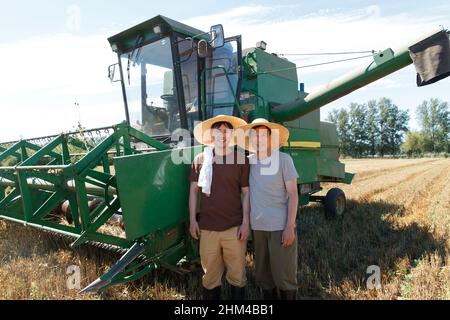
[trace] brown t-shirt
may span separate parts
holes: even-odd
[[[215,156],[213,164],[213,174],[211,188],[211,193],[209,197],[201,191],[199,223],[200,229],[212,231],[223,231],[242,224],[243,214],[241,196],[241,188],[249,186],[249,165],[247,157],[239,153],[236,150],[226,157],[219,156]],[[198,181],[200,171],[203,160],[203,153],[197,157],[199,165],[192,165],[189,181]]]

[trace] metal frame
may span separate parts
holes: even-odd
[[[72,155],[68,152],[71,145],[71,134],[62,134],[53,138],[50,142],[42,146],[23,140],[13,143],[0,154],[0,161],[13,157],[19,162],[15,165],[8,167],[0,167],[0,184],[2,193],[0,193],[0,218],[25,223],[32,226],[62,233],[76,238],[74,246],[90,241],[96,241],[123,248],[128,248],[132,243],[126,239],[98,232],[99,228],[120,209],[120,202],[117,194],[115,176],[111,173],[108,154],[110,150],[115,149],[114,156],[137,154],[142,152],[132,147],[130,139],[136,139],[147,144],[156,150],[166,150],[168,146],[123,123],[109,128],[114,132],[75,162],[71,161]],[[64,201],[69,201],[71,217],[73,221],[73,226],[54,221],[49,218],[56,208]],[[102,200],[100,204],[91,211],[88,204],[89,200],[94,197]],[[9,193],[5,194],[6,188],[9,188]]]
[[[167,36],[170,40],[171,46],[172,61],[174,73],[178,107],[179,111],[181,128],[188,129],[188,125],[186,115],[186,111],[183,107],[185,103],[182,78],[181,77],[181,67],[179,61],[178,41],[176,37],[186,38],[187,36],[183,34],[173,31]],[[127,123],[131,126],[130,120],[125,81],[124,81],[122,65],[121,60],[121,55],[126,53],[131,50],[126,51],[117,53],[118,61],[120,72],[122,92]],[[143,47],[160,40],[162,37],[158,37],[149,41],[143,42],[139,47]]]
[[[212,70],[219,69],[223,70],[225,76],[230,90],[233,96],[234,102],[233,115],[238,117],[242,117],[242,112],[240,109],[240,100],[241,86],[243,74],[242,58],[242,54],[241,35],[225,38],[225,43],[233,41],[237,42],[238,73],[238,80],[235,92],[234,89],[229,78],[228,73],[223,66],[217,66],[209,68],[205,68],[204,61],[199,75],[200,80],[199,91],[199,109],[201,113],[201,119],[205,121],[207,117],[206,94],[206,84],[205,73]]]
[[[167,235],[175,230],[181,236],[187,229],[185,221],[157,230],[138,239],[131,239],[103,233],[98,230],[115,214],[120,213],[121,206],[117,188],[115,173],[110,170],[110,154],[117,157],[144,153],[132,145],[132,139],[145,143],[155,152],[171,149],[168,146],[129,126],[125,122],[111,127],[88,130],[85,132],[108,132],[107,136],[90,150],[88,148],[81,159],[74,160],[75,154],[70,152],[70,148],[84,146],[75,136],[83,133],[77,132],[6,143],[0,143],[0,162],[13,159],[18,163],[12,166],[0,166],[0,218],[73,238],[72,247],[89,242],[104,248],[111,249],[125,254],[111,270],[101,278],[103,282],[95,281],[95,290],[102,290],[110,285],[135,279],[159,265],[165,266],[179,272],[175,266],[181,253],[189,252],[189,247],[184,236],[172,243],[167,242]],[[63,215],[52,217],[64,201],[69,203],[72,225],[65,224]],[[93,198],[100,199],[99,204],[94,208],[89,208],[89,200]],[[143,249],[136,254],[136,246]],[[41,146],[36,141],[46,141]]]
[[[180,127],[184,129],[189,129],[185,106],[184,90],[180,60],[177,37],[186,38],[186,35],[172,30],[168,36],[170,40],[173,66],[177,96],[177,100],[180,118]],[[233,115],[237,116],[241,116],[241,111],[239,108],[239,101],[243,72],[242,44],[241,35],[225,38],[225,42],[236,41],[237,45],[238,71],[238,81],[235,93],[232,89],[235,104],[233,111]],[[202,84],[202,75],[205,71],[204,59],[200,58],[197,58],[198,72],[198,105],[200,119],[204,119],[203,103],[204,99],[203,94],[206,91]],[[125,81],[124,80],[121,59],[121,55],[127,52],[118,52],[117,54],[120,71],[120,79],[124,104],[126,119],[127,122],[130,126],[130,120]],[[159,40],[161,38],[156,38],[150,41],[146,41],[140,45],[145,46]],[[227,81],[230,82],[227,74]]]

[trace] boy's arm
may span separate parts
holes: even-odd
[[[288,215],[286,227],[293,228],[296,226],[296,220],[298,208],[298,200],[299,202],[298,194],[297,179],[293,179],[285,182],[288,198]]]
[[[191,235],[194,239],[198,240],[200,232],[196,216],[197,212],[196,213],[197,208],[198,194],[199,188],[196,181],[192,181],[190,185],[189,205],[190,223],[190,231]]]
[[[250,204],[249,187],[243,187],[242,189],[241,187],[242,196],[243,218],[242,223],[239,229],[238,234],[238,238],[241,240],[247,240],[249,234],[249,230],[250,222],[249,224],[250,208]]]
[[[286,226],[283,232],[282,239],[282,245],[286,247],[292,245],[295,240],[296,226],[296,219],[298,208],[298,196],[297,179],[293,179],[285,182],[288,198],[288,214]]]

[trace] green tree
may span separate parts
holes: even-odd
[[[424,136],[424,147],[426,152],[450,152],[450,140],[449,136],[450,132],[450,114],[447,102],[443,102],[438,99],[430,99],[429,101],[425,101],[417,107],[416,115]]]
[[[401,110],[387,98],[381,98],[377,104],[379,111],[379,121],[380,135],[379,152],[381,156],[388,154],[395,155],[400,152],[400,147],[403,141],[404,134],[408,131],[408,124],[409,118],[408,111]]]
[[[365,155],[368,148],[368,141],[369,137],[368,132],[368,128],[367,113],[366,106],[362,104],[352,103],[351,102],[349,116],[350,114],[350,129],[349,127],[351,138],[351,149],[353,152],[353,156],[358,157]]]
[[[402,145],[401,150],[405,153],[410,157],[414,155],[416,156],[421,155],[424,151],[424,137],[421,131],[409,131],[406,136],[405,142]]]
[[[407,111],[401,110],[387,98],[383,98],[378,101],[374,100],[370,100],[365,104],[351,103],[348,112],[345,108],[332,110],[328,115],[327,120],[336,123],[342,153],[348,155],[355,157],[380,154],[382,156],[389,154],[395,155],[399,153],[406,132],[408,132],[408,126],[409,116]]]
[[[373,156],[377,154],[377,151],[379,143],[380,128],[379,115],[379,111],[376,100],[370,100],[367,104],[367,129],[369,154]]]
[[[326,120],[336,124],[337,132],[339,140],[340,146],[340,152],[344,155],[348,156],[352,154],[351,151],[351,136],[349,132],[349,115],[345,107],[340,109],[333,109],[328,115]]]

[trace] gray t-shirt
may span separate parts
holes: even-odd
[[[283,152],[275,151],[271,156],[261,161],[257,159],[256,155],[249,156],[250,166],[249,188],[250,190],[250,221],[252,230],[265,231],[277,231],[284,230],[286,225],[288,210],[288,197],[285,185],[285,181],[296,179],[299,177],[293,162],[291,156]]]

